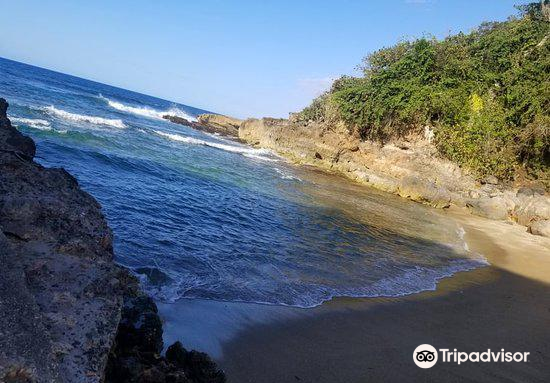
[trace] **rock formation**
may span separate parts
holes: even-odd
[[[35,146],[33,140],[21,134],[12,126],[6,115],[8,105],[4,99],[0,99],[0,382],[104,382],[106,378],[112,382],[164,382],[170,374],[180,376],[175,382],[222,382],[223,375],[207,357],[197,358],[197,367],[203,374],[190,375],[188,364],[184,368],[160,356],[162,345],[162,330],[154,302],[140,292],[137,280],[126,270],[113,262],[113,237],[97,201],[79,187],[77,180],[63,169],[48,169],[34,162]],[[108,362],[111,371],[118,371],[121,354],[133,358],[131,374],[115,381],[105,374]],[[152,352],[148,355],[132,352],[125,341],[138,326],[142,332],[133,342]],[[146,333],[144,327],[130,324],[136,315],[145,316],[156,324]],[[156,377],[150,381],[144,374],[153,367],[157,369]],[[126,309],[137,301],[148,303],[132,310]]]
[[[164,115],[163,118],[177,124],[188,126],[192,128],[210,133],[218,134],[234,138],[238,137],[238,130],[242,121],[237,119],[221,115],[213,114],[203,114],[198,116],[198,122],[190,121],[182,117],[169,115]]]
[[[311,165],[339,173],[353,180],[387,192],[393,193],[412,200],[443,209],[451,205],[467,208],[474,214],[497,220],[510,219],[528,227],[529,231],[534,234],[547,236],[550,219],[550,199],[543,188],[537,186],[515,189],[510,185],[499,184],[495,177],[488,177],[480,181],[459,166],[439,156],[436,149],[429,139],[421,133],[383,144],[364,140],[350,134],[342,123],[318,123],[293,119],[280,119],[264,118],[244,120],[239,128],[239,138],[247,143],[264,148],[271,149],[297,163]]]

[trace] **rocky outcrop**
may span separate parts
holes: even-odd
[[[342,123],[320,123],[281,119],[264,118],[244,120],[239,129],[239,138],[250,144],[272,150],[296,163],[311,165],[339,173],[355,181],[419,202],[440,208],[444,208],[453,205],[469,209],[473,214],[497,220],[512,220],[529,227],[539,221],[550,220],[550,199],[542,187],[520,188],[517,192],[500,184],[496,178],[491,176],[478,180],[455,164],[440,157],[429,137],[418,134],[382,144],[363,140],[351,134]],[[540,224],[536,224],[530,232],[546,235],[544,230],[539,230]]]
[[[223,372],[219,370],[206,354],[195,351],[186,351],[179,341],[169,347],[165,357],[160,355],[163,347],[162,334],[162,324],[158,315],[157,308],[152,299],[146,296],[138,296],[125,301],[122,313],[122,318],[115,344],[110,357],[106,375],[106,383],[130,382],[205,383],[225,383],[225,377]]]
[[[239,128],[242,121],[238,119],[222,115],[216,114],[202,114],[198,116],[198,123],[216,130],[221,134],[237,137]]]
[[[198,122],[188,120],[178,116],[164,115],[163,118],[177,124],[188,126],[194,129],[210,133],[222,135],[235,138],[238,137],[238,130],[242,121],[237,119],[221,115],[213,114],[203,114],[198,116]]]
[[[34,162],[35,146],[33,140],[21,134],[12,126],[6,115],[7,103],[0,98],[0,382],[103,382],[109,358],[117,349],[115,340],[124,335],[126,329],[122,324],[127,316],[123,308],[129,302],[141,296],[137,280],[113,262],[113,237],[97,201],[79,187],[77,180],[62,169],[48,169]],[[156,351],[161,343],[161,330],[157,329],[155,345]],[[149,342],[147,338],[140,337],[137,342]],[[146,363],[141,358],[135,358],[137,364]],[[155,310],[156,322],[161,325]],[[186,372],[180,368],[181,376]]]

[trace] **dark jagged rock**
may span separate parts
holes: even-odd
[[[120,317],[120,310],[124,296],[137,289],[137,282],[123,269],[113,263],[112,235],[98,204],[91,196],[79,188],[77,180],[62,169],[47,169],[34,162],[35,146],[33,140],[15,130],[6,115],[7,103],[0,98],[0,228],[3,240],[0,276],[0,381],[7,380],[7,376],[26,375],[29,382],[101,382],[109,351],[113,342]]]
[[[63,169],[48,169],[34,162],[35,145],[31,138],[23,135],[12,126],[6,114],[8,103],[0,98],[0,382],[34,382],[101,383],[114,371],[121,377],[107,382],[164,382],[193,383],[183,368],[167,361],[159,355],[162,349],[162,327],[155,303],[140,292],[137,279],[126,270],[113,262],[112,234],[96,200],[80,188],[76,179]],[[197,360],[197,368],[206,372],[203,360]],[[202,382],[217,380],[195,380]]]
[[[7,112],[8,104],[5,99],[0,99],[0,148],[4,158],[10,155],[19,157],[29,161],[32,161],[35,155],[36,148],[33,140],[29,137],[20,134],[11,124],[7,116]]]
[[[188,377],[194,381],[200,383],[222,383],[226,381],[223,372],[218,369],[214,362],[210,359],[208,355],[194,350],[190,351],[186,350],[179,341],[169,347],[166,352],[166,359],[184,370]]]
[[[225,383],[225,375],[216,366],[206,354],[195,351],[186,351],[179,341],[169,347],[165,358],[160,355],[163,347],[162,334],[162,324],[158,316],[156,306],[150,298],[143,295],[127,300],[124,305],[118,334],[116,338],[116,345],[111,352],[106,377],[106,383],[129,382],[151,383],[156,382],[199,383]]]

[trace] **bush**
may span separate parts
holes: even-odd
[[[484,23],[471,33],[450,36],[441,41],[428,37],[398,43],[392,47],[382,49],[367,56],[361,67],[363,77],[343,77],[335,81],[330,91],[316,100],[301,113],[309,119],[325,121],[328,104],[336,110],[337,117],[364,138],[383,141],[406,134],[427,124],[436,127],[436,145],[442,154],[482,175],[493,174],[503,178],[512,178],[518,166],[522,166],[533,176],[548,174],[549,158],[550,62],[550,23],[544,19],[538,2],[519,7],[523,14],[503,22]]]

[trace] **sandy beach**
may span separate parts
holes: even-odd
[[[226,372],[230,382],[330,382],[477,381],[493,382],[512,381],[547,382],[550,378],[549,361],[544,357],[550,353],[550,334],[547,330],[550,319],[550,240],[526,234],[522,226],[476,218],[458,211],[449,211],[448,215],[465,225],[465,238],[471,250],[484,254],[491,265],[468,272],[462,272],[439,282],[437,290],[396,298],[357,299],[339,298],[312,309],[209,301],[183,300],[171,305],[160,305],[160,311],[165,320],[166,344],[178,337],[184,339],[189,346],[209,352]],[[420,369],[413,362],[412,354],[417,345],[428,343],[435,347],[468,352],[505,349],[514,352],[531,352],[527,363],[439,363],[431,369]],[[187,328],[180,323],[189,323]]]

